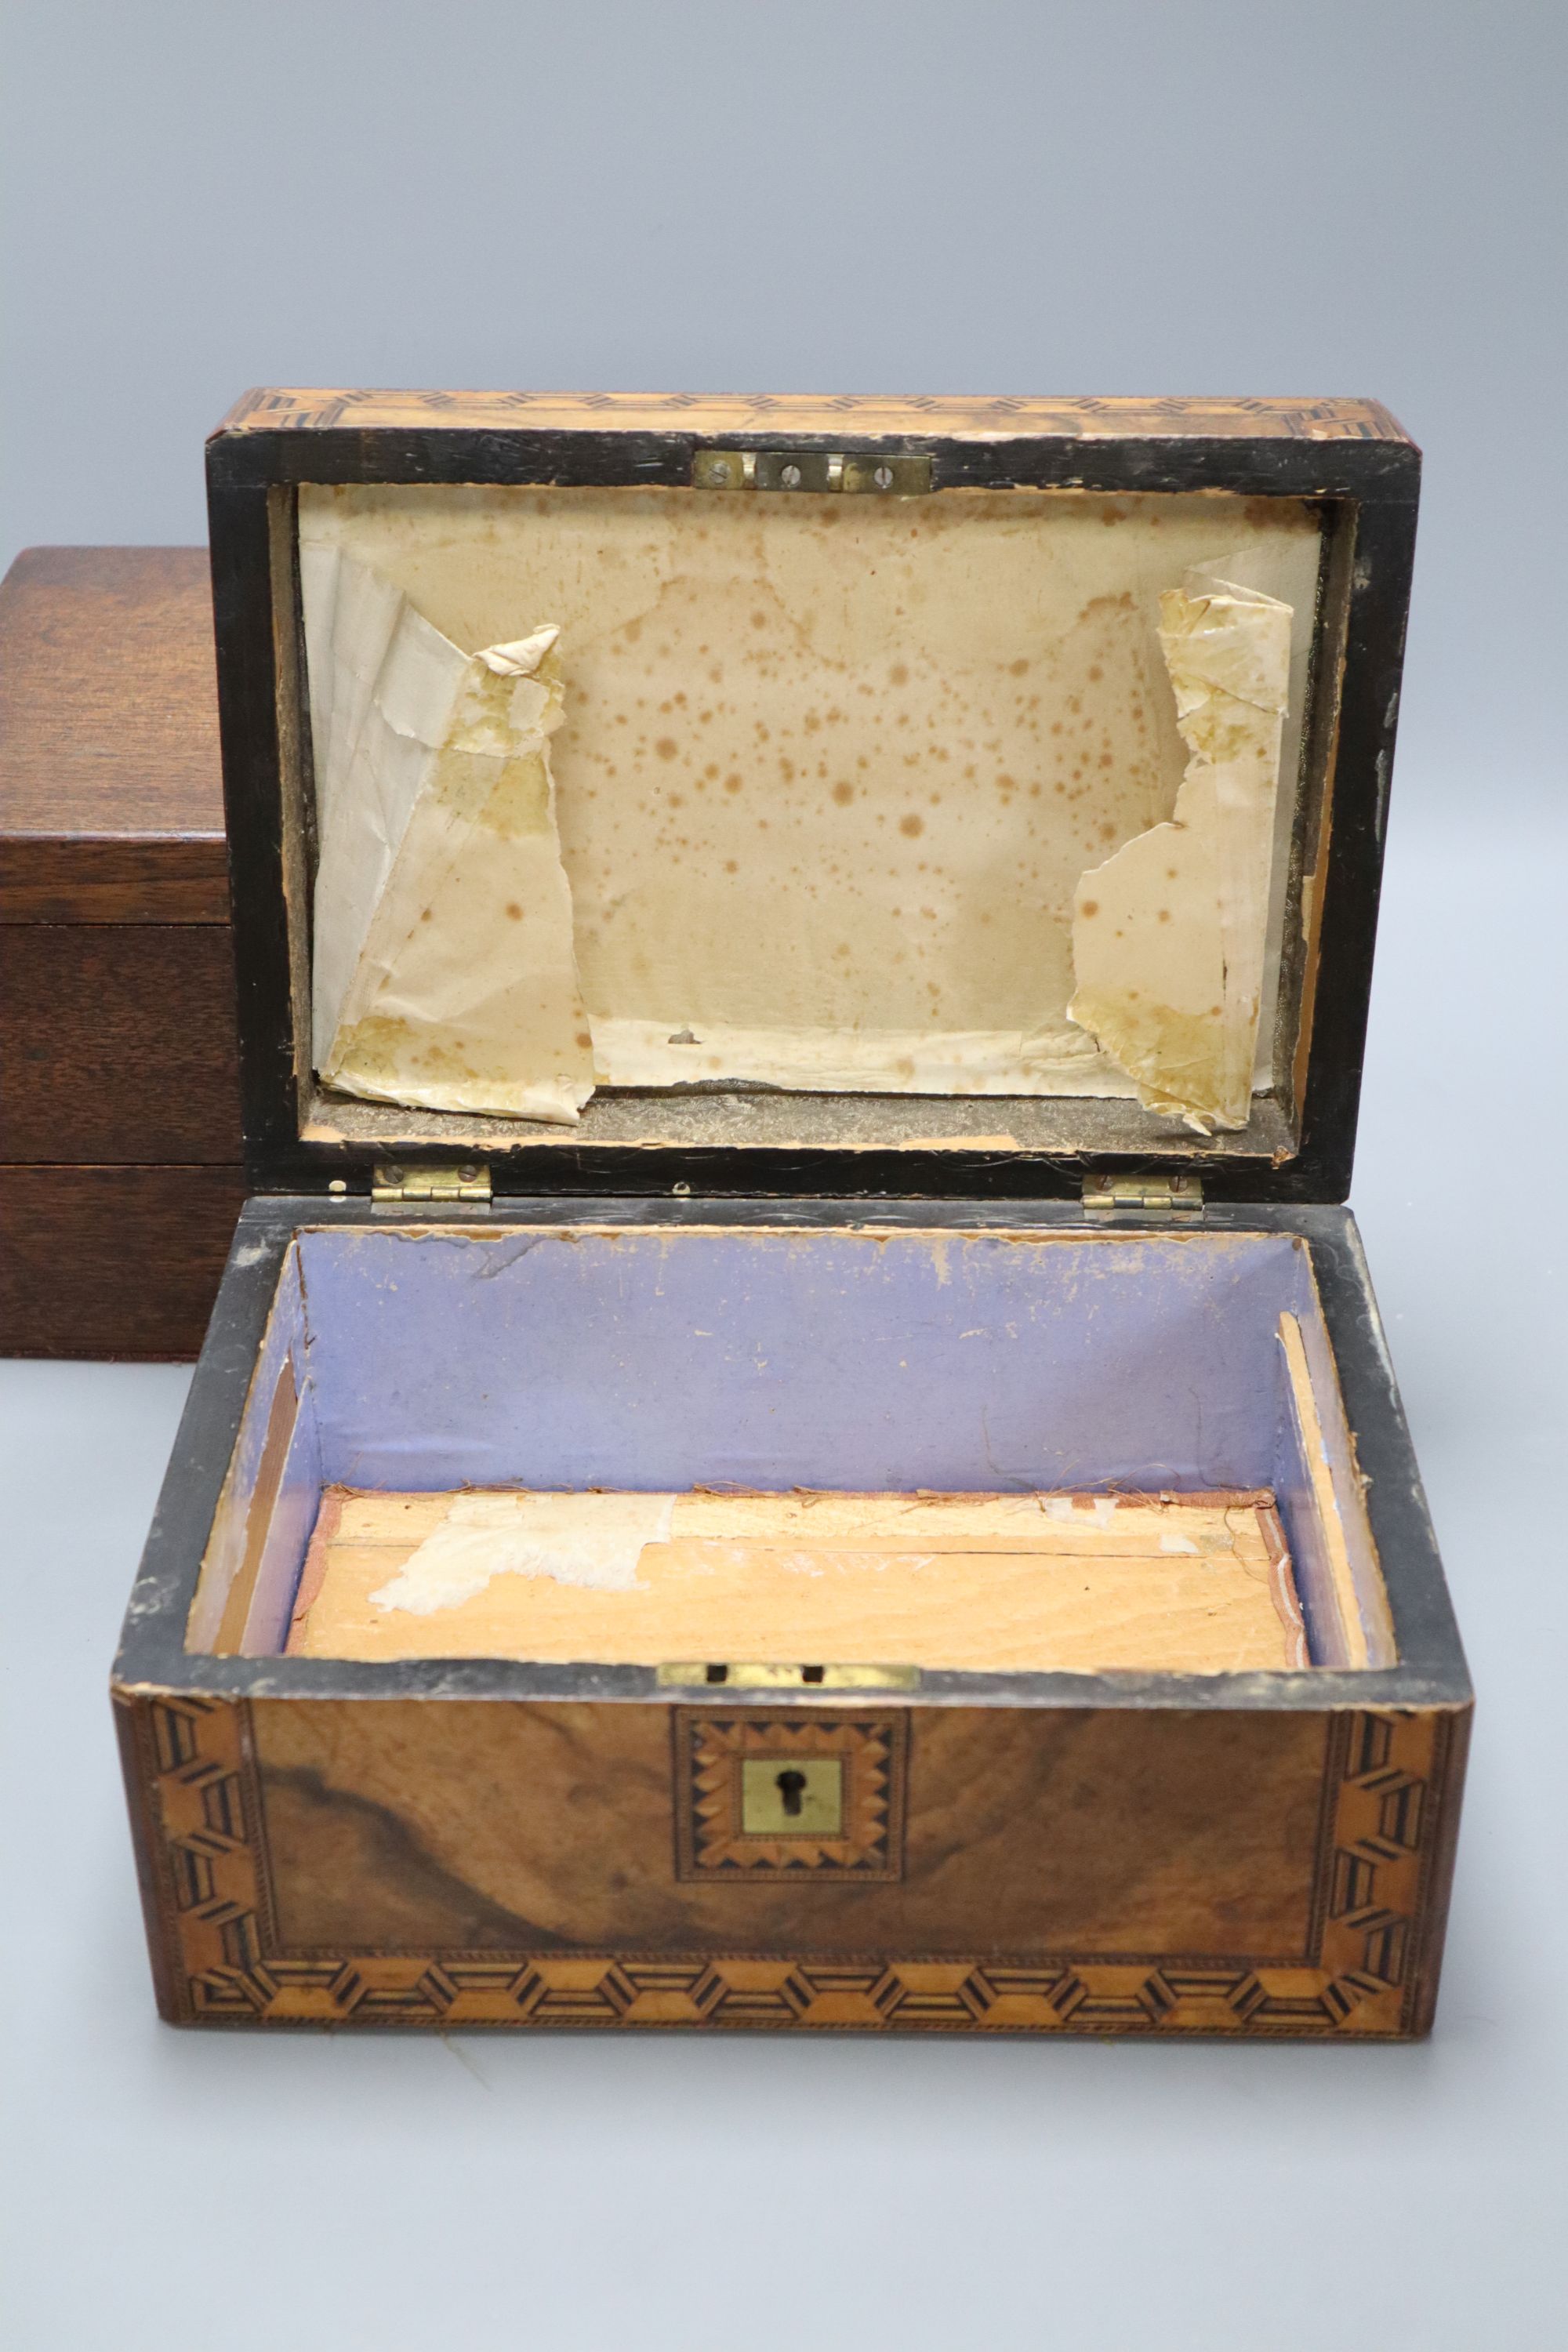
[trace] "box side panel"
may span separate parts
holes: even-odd
[[[286,1642],[292,1606],[321,1496],[321,1453],[312,1394],[308,1383],[299,1401],[258,1549],[258,1559],[238,1648],[245,1656],[266,1657],[279,1654]]]
[[[1300,1318],[1280,1317],[1280,1341],[1286,1363],[1286,1414],[1292,1489],[1304,1474],[1313,1501],[1298,1511],[1298,1526],[1312,1522],[1312,1540],[1321,1555],[1327,1583],[1334,1587],[1344,1662],[1353,1666],[1393,1664],[1396,1656],[1386,1594],[1366,1512],[1353,1436],[1347,1421],[1331,1345],[1316,1302]],[[1330,1653],[1324,1663],[1338,1663],[1338,1653]]]
[[[144,1880],[168,2013],[204,2022],[804,2026],[1391,2038],[1428,2024],[1456,1790],[1454,1719],[1447,1715],[1146,1716],[1120,1712],[815,1709],[747,1719],[755,1755],[803,1735],[853,1758],[880,1741],[879,1811],[860,1805],[858,1836],[790,1862],[724,1808],[721,1760],[732,1727],[722,1709],[353,1701],[218,1703],[144,1694],[132,1778],[150,1849]]]
[[[1271,1480],[1289,1548],[1295,1589],[1302,1609],[1310,1655],[1315,1665],[1343,1668],[1352,1665],[1347,1630],[1342,1616],[1332,1565],[1329,1556],[1300,1427],[1287,1397],[1282,1397],[1277,1456]]]
[[[203,1559],[185,1637],[192,1651],[266,1655],[274,1632],[284,1626],[320,1493],[320,1457],[314,1399],[307,1359],[305,1307],[297,1249],[289,1248],[283,1264]]]
[[[1436,1746],[1430,1799],[1433,1819],[1425,1843],[1421,1893],[1422,1929],[1409,2011],[1412,2035],[1426,2035],[1434,2025],[1456,1860],[1474,1710],[1468,1705],[1443,1719],[1442,1735]]]
[[[1393,1666],[1397,1655],[1382,1568],[1366,1512],[1354,1434],[1348,1421],[1334,1353],[1310,1256],[1302,1252],[1293,1268],[1295,1292],[1276,1320],[1278,1420],[1276,1451],[1269,1481],[1276,1492],[1307,1625],[1311,1659],[1320,1666],[1363,1668]]]
[[[154,1702],[145,1695],[116,1687],[112,1693],[115,1726],[127,1800],[139,1891],[158,2010],[166,2021],[178,2022],[192,2013],[188,1973],[191,1955],[178,1927],[184,1895],[198,1901],[204,1887],[210,1894],[210,1856],[198,1862],[194,1849],[179,1842],[184,1824],[164,1800],[171,1777],[202,1765],[216,1787],[233,1786],[231,1774],[213,1768],[216,1746],[228,1748],[233,1712],[205,1700],[186,1700],[174,1706]],[[242,1869],[235,1874],[243,1895],[250,1892],[254,1876]],[[183,1884],[176,1887],[174,1872],[185,1862]]]
[[[1472,1693],[1389,1348],[1354,1219],[1349,1213],[1326,1210],[1314,1214],[1311,1244],[1313,1286],[1323,1320],[1315,1359],[1325,1370],[1312,1372],[1312,1389],[1325,1400],[1325,1418],[1342,1422],[1343,1439],[1328,1445],[1336,1493],[1347,1496],[1347,1518],[1365,1518],[1387,1614],[1369,1612],[1369,1631],[1381,1620],[1405,1675],[1415,1678],[1410,1696],[1468,1706]]]

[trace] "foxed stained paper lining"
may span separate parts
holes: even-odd
[[[811,1025],[812,970],[776,975],[777,1020],[708,1020],[703,1002],[677,1001],[657,1017],[585,1000],[581,957],[616,911],[595,899],[586,918],[569,874],[550,751],[572,696],[572,640],[548,614],[519,613],[519,635],[469,654],[432,624],[404,587],[329,539],[303,539],[301,552],[320,845],[314,926],[313,1051],[322,1082],[351,1095],[415,1107],[571,1124],[597,1085],[659,1087],[697,1078],[818,1090],[941,1094],[1124,1095],[1206,1131],[1246,1125],[1255,1077],[1275,853],[1281,736],[1290,681],[1292,606],[1210,573],[1161,594],[1158,641],[1189,761],[1170,818],[1131,836],[1078,880],[1071,914],[1072,998],[1034,1027],[891,1027],[851,1014]],[[919,819],[904,819],[911,925],[918,928],[943,877],[925,885]],[[743,967],[754,952],[744,925],[705,938],[693,968]],[[637,885],[658,888],[657,859],[643,858]],[[778,857],[763,821],[752,858]],[[728,1001],[757,998],[752,976]],[[842,973],[822,972],[825,1003]]]
[[[570,895],[561,860],[547,740],[562,719],[563,689],[553,627],[468,656],[433,628],[394,585],[334,551],[307,552],[306,602],[320,827],[313,1011],[315,1063],[324,1082],[370,1099],[560,1121],[574,1119],[594,1087],[591,1042],[574,971]]]
[[[1289,680],[1291,611],[1277,601],[1220,579],[1190,576],[1182,588],[1161,596],[1160,641],[1176,698],[1178,724],[1191,754],[1171,820],[1133,839],[1081,877],[1076,896],[1073,950],[1078,985],[1068,1013],[1134,1078],[1144,1105],[1205,1129],[1244,1126],[1249,1108],[1264,975],[1264,953],[1281,738]]]

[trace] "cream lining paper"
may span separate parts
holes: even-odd
[[[1224,576],[1248,560],[1215,558],[1152,594],[1164,677],[1152,676],[1121,597],[1085,601],[1074,673],[1051,679],[1052,644],[1005,665],[999,692],[958,629],[948,645],[891,604],[881,624],[908,656],[876,670],[864,614],[847,602],[807,623],[840,626],[843,675],[811,635],[770,518],[755,581],[701,577],[651,566],[658,594],[616,630],[584,626],[583,583],[558,562],[555,579],[514,585],[520,635],[470,654],[421,609],[458,624],[437,551],[427,582],[395,533],[344,530],[340,492],[302,495],[301,558],[320,838],[313,983],[314,1063],[324,1083],[373,1100],[571,1124],[597,1084],[658,1087],[702,1077],[818,1090],[1130,1096],[1203,1130],[1244,1127],[1258,1076],[1278,898],[1281,746],[1292,684],[1292,604]],[[1018,871],[1019,820],[1050,791],[1111,854],[1080,862],[1067,907],[1052,901],[1050,872]],[[1168,816],[1148,742],[1173,725],[1188,757]],[[1114,697],[1123,741],[1082,709],[1081,677]],[[573,718],[581,722],[559,806],[552,741]],[[578,551],[579,573],[598,554],[615,621],[615,546]],[[869,539],[871,599],[900,554]],[[616,759],[628,720],[642,731],[619,798]],[[1264,576],[1300,577],[1300,531]],[[714,589],[755,602],[744,617],[714,610]],[[802,843],[815,793],[820,840]],[[1017,1026],[972,1023],[993,1005]],[[740,728],[751,741],[746,768],[731,754]]]

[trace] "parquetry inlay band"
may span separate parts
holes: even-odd
[[[1058,1955],[826,1961],[810,1958],[436,1952],[295,1957],[278,1946],[260,1842],[255,1774],[244,1705],[184,1696],[130,1701],[150,1900],[175,1973],[176,2012],[187,2021],[425,2025],[445,2029],[560,2025],[788,2027],[1373,2038],[1408,2032],[1417,1995],[1431,1864],[1452,1727],[1447,1716],[1362,1714],[1336,1719],[1329,1745],[1309,1954],[1299,1967],[1149,1955],[1104,1959]],[[717,1759],[727,1717],[691,1710]],[[874,1742],[877,1729],[860,1718],[861,1738]]]

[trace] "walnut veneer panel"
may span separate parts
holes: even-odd
[[[252,1716],[279,1935],[289,1948],[485,1948],[946,1952],[1026,1949],[1244,1951],[1284,1958],[1305,1951],[1326,1737],[1321,1717],[936,1709],[911,1711],[903,1883],[691,1885],[677,1882],[670,1708],[638,1705],[256,1701]]]

